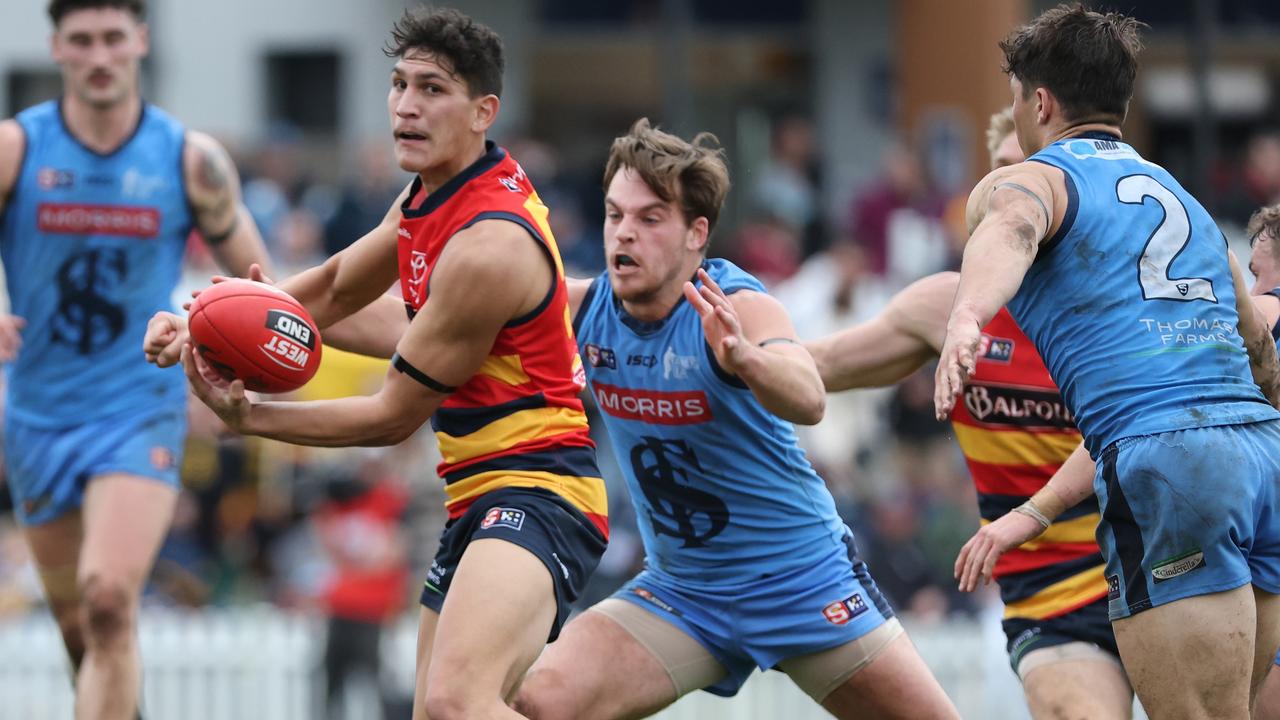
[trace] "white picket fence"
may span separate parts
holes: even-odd
[[[324,641],[324,624],[316,618],[285,613],[270,606],[194,613],[155,609],[144,610],[140,628],[145,671],[144,692],[146,717],[164,720],[302,720],[316,717],[319,678],[316,672]],[[1027,719],[1018,684],[1006,664],[998,626],[961,621],[927,625],[905,622],[918,648],[965,718]],[[72,698],[64,653],[53,622],[43,613],[0,624],[0,717],[28,720],[69,720],[72,716]],[[726,700],[703,693],[692,694],[655,717],[664,720],[776,720],[805,720],[829,717],[779,672],[756,674],[736,697]],[[406,694],[412,686],[415,639],[413,620],[409,619],[397,626],[384,646],[387,669],[383,682]],[[409,720],[383,717],[370,687],[346,705],[346,720]]]

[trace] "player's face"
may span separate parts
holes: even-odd
[[[691,254],[700,255],[703,240],[687,221],[676,202],[662,201],[633,169],[624,166],[614,176],[606,193],[604,231],[605,251],[611,285],[616,295],[625,302],[642,303],[655,299],[667,286],[684,282]]]
[[[139,66],[142,58],[147,54],[149,43],[147,27],[126,10],[105,7],[76,10],[63,16],[52,37],[52,57],[61,67],[65,91],[92,107],[105,108],[127,100],[138,91]]]
[[[992,156],[992,170],[1023,162],[1025,158],[1015,132],[1010,132],[1001,142]]]
[[[1251,253],[1248,268],[1253,275],[1255,280],[1262,277],[1275,278],[1280,274],[1280,264],[1276,258],[1276,240],[1268,229],[1263,229],[1253,240],[1251,244]]]
[[[434,55],[423,51],[410,51],[396,63],[391,75],[391,86],[388,97],[388,106],[394,139],[396,159],[402,169],[411,172],[422,172],[430,168],[449,165],[468,143],[464,142],[477,128],[478,105],[483,98],[472,98],[464,81],[454,76],[449,67]]]

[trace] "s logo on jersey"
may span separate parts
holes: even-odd
[[[859,592],[843,600],[831,603],[824,608],[822,612],[825,618],[834,625],[844,625],[867,610],[868,606]]]
[[[603,347],[589,343],[584,346],[588,361],[592,367],[597,368],[605,367],[611,369],[617,370],[617,364],[615,352],[611,348]]]
[[[631,449],[630,458],[634,474],[650,507],[647,514],[655,534],[670,536],[681,539],[683,548],[703,547],[728,525],[730,513],[724,501],[715,495],[696,488],[693,483],[705,472],[687,442],[647,436]]]
[[[521,530],[525,516],[525,511],[520,509],[495,507],[489,510],[480,524],[480,529],[487,529],[496,526],[517,530]]]

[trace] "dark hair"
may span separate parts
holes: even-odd
[[[443,60],[451,74],[466,83],[471,98],[487,95],[501,96],[504,62],[502,39],[491,29],[454,9],[420,6],[411,10],[407,9],[391,30],[391,39],[383,50],[387,56],[403,58],[410,51],[421,50]]]
[[[706,132],[698,133],[691,142],[652,127],[647,118],[641,118],[634,123],[627,135],[616,138],[612,144],[604,176],[604,185],[606,192],[614,177],[624,166],[633,169],[656,195],[665,202],[677,201],[687,224],[700,216],[708,220],[708,233],[714,227],[730,185],[729,176],[721,148],[711,146],[719,142],[713,134]]]
[[[55,26],[59,25],[64,16],[72,12],[85,9],[112,8],[128,11],[140,22],[145,18],[145,0],[51,0],[47,9],[48,14]]]
[[[1117,124],[1124,119],[1133,91],[1137,67],[1137,56],[1142,47],[1138,32],[1144,24],[1128,16],[1091,11],[1081,3],[1060,5],[1043,13],[1030,23],[1017,29],[999,44],[1005,56],[1003,70],[1021,82],[1025,99],[1035,87],[1043,87],[1050,91],[1062,106],[1064,116],[1068,121],[1111,120]]]

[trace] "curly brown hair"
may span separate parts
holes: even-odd
[[[709,132],[700,132],[690,142],[652,127],[648,118],[641,118],[634,123],[627,134],[616,138],[612,144],[603,179],[606,191],[617,173],[624,167],[633,169],[656,195],[665,202],[677,202],[687,224],[700,217],[708,219],[708,233],[714,228],[730,186],[729,172],[717,138]]]
[[[407,53],[416,50],[425,52],[444,62],[448,71],[465,83],[472,98],[488,95],[500,96],[505,62],[502,40],[495,31],[455,9],[448,8],[436,9],[426,5],[406,10],[393,27],[390,40],[384,48],[384,53],[389,57],[404,58]]]
[[[1272,251],[1280,258],[1280,203],[1262,207],[1253,213],[1248,222],[1246,229],[1246,233],[1250,240],[1251,247],[1262,232],[1267,231],[1272,240]]]

